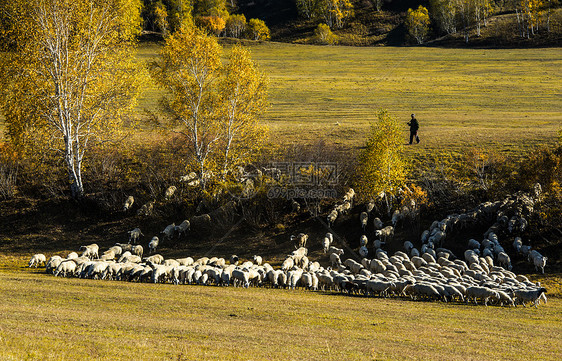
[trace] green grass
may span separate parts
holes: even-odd
[[[502,151],[518,151],[540,143],[552,141],[562,123],[562,59],[559,48],[539,49],[480,50],[464,49],[370,47],[366,48],[315,46],[309,46],[275,43],[252,45],[253,58],[270,77],[270,107],[263,118],[274,138],[286,143],[299,142],[313,142],[320,137],[351,147],[361,146],[370,122],[375,118],[378,109],[385,108],[398,118],[408,122],[410,113],[416,113],[421,123],[420,133],[424,148],[434,150],[446,147],[459,150],[466,146],[493,147]],[[140,106],[152,107],[158,91],[150,87]],[[148,58],[157,52],[157,45],[146,45],[141,48],[142,58]],[[405,139],[408,128],[404,125]]]
[[[405,123],[411,113],[416,113],[421,124],[422,152],[446,149],[461,150],[469,146],[490,147],[503,152],[516,153],[540,143],[553,141],[562,124],[562,59],[559,48],[529,49],[453,49],[410,47],[345,47],[311,46],[277,43],[252,44],[252,56],[270,79],[270,106],[262,120],[270,127],[271,138],[284,144],[297,143],[314,143],[320,138],[351,148],[356,148],[363,144],[371,120],[375,119],[378,109],[384,108]],[[155,110],[162,92],[148,80],[145,91],[136,110],[141,116],[145,109]],[[160,45],[145,43],[140,46],[138,58],[147,62],[157,58]],[[404,123],[404,138],[407,138],[407,127]]]
[[[507,308],[422,302],[394,299],[348,297],[330,293],[265,289],[247,289],[143,284],[58,278],[24,268],[25,260],[1,256],[0,264],[0,360],[175,360],[211,359],[272,360],[365,360],[369,359],[470,360],[527,360],[531,359],[556,360],[562,352],[562,298],[550,298],[548,305],[537,308]]]

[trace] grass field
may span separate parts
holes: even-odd
[[[461,150],[468,146],[489,147],[508,153],[515,153],[541,143],[553,141],[562,125],[562,58],[560,48],[525,49],[453,49],[414,47],[345,47],[311,46],[277,43],[252,44],[252,56],[270,79],[270,107],[262,119],[270,127],[271,138],[284,144],[297,143],[314,143],[320,138],[352,149],[362,145],[371,120],[375,119],[377,110],[384,108],[397,118],[408,122],[410,113],[416,113],[421,125],[420,134],[423,144],[414,151]],[[141,117],[145,109],[156,110],[161,93],[149,80],[136,110]],[[159,45],[152,43],[142,43],[139,50],[139,59],[147,62],[158,57]],[[404,138],[407,138],[407,127],[404,123]]]
[[[507,308],[422,302],[394,299],[351,297],[318,292],[143,284],[57,278],[24,268],[25,260],[0,256],[0,340],[0,360],[188,360],[200,359],[231,360],[395,360],[399,359],[446,360],[557,360],[562,352],[562,299],[550,297],[548,304],[537,308]]]
[[[275,43],[267,43],[252,46],[253,57],[270,78],[270,107],[264,117],[273,138],[285,143],[316,141],[319,137],[345,146],[356,147],[362,144],[370,121],[376,118],[377,109],[385,108],[398,118],[408,122],[410,113],[416,113],[421,125],[420,133],[424,149],[431,150],[450,148],[458,150],[470,145],[489,147],[508,152],[516,152],[536,144],[552,141],[562,126],[562,58],[560,48],[533,49],[492,49],[482,50],[466,49],[369,47],[365,48],[349,47],[310,46]],[[154,108],[160,91],[149,85],[139,107]],[[140,59],[152,59],[157,55],[158,45],[144,44],[139,51]],[[404,123],[404,136],[407,137],[407,127]]]

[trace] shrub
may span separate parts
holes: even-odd
[[[337,41],[337,36],[333,33],[328,25],[324,24],[319,24],[315,31],[315,38],[317,42],[321,44],[332,45],[336,44],[338,40]]]

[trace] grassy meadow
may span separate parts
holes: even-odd
[[[513,153],[537,144],[552,141],[562,126],[562,59],[560,48],[529,49],[451,49],[416,47],[395,48],[391,47],[346,47],[310,46],[276,43],[252,45],[252,56],[270,79],[270,107],[264,116],[264,121],[270,128],[271,138],[284,143],[304,142],[313,143],[320,138],[348,147],[354,148],[362,145],[371,120],[375,119],[378,108],[385,108],[393,115],[407,123],[411,113],[415,113],[421,124],[420,134],[424,151],[448,149],[461,150],[467,146],[492,147],[503,152]],[[149,83],[137,109],[154,109],[160,92]],[[159,48],[156,44],[143,44],[139,51],[139,58],[145,60],[155,59]],[[408,129],[404,123],[404,136],[406,140]]]
[[[24,268],[26,259],[0,257],[0,349],[0,360],[192,360],[197,359],[232,360],[402,360],[556,360],[562,352],[562,298],[551,296],[547,305],[537,308],[506,308],[375,298],[349,297],[331,293],[266,289],[248,289],[144,284],[57,278],[45,274],[40,270]]]

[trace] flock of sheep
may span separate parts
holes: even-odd
[[[44,265],[47,273],[55,276],[142,282],[250,287],[301,288],[312,290],[333,291],[384,297],[408,297],[412,299],[513,306],[530,303],[536,307],[542,299],[546,303],[546,289],[511,271],[510,258],[500,244],[497,233],[516,234],[526,227],[525,215],[530,214],[539,195],[532,197],[521,193],[502,201],[484,203],[469,212],[451,215],[440,221],[434,222],[429,229],[423,232],[419,250],[409,241],[403,242],[403,249],[390,255],[382,247],[393,239],[394,229],[406,216],[395,212],[390,225],[385,227],[381,219],[373,218],[373,241],[365,234],[361,236],[358,251],[360,257],[353,259],[354,254],[343,261],[344,249],[333,246],[335,236],[329,231],[321,241],[322,248],[330,263],[323,265],[308,258],[308,235],[303,233],[291,236],[296,250],[287,256],[279,267],[273,267],[259,256],[243,262],[234,254],[228,261],[217,257],[166,259],[161,254],[153,254],[158,246],[158,237],[153,237],[148,246],[152,255],[143,258],[143,247],[135,244],[143,233],[137,228],[129,232],[129,244],[118,243],[101,254],[96,244],[80,247],[81,256],[74,251],[65,257],[53,256],[47,260],[43,254],[33,255],[28,267]],[[457,258],[452,251],[443,247],[443,243],[448,236],[476,225],[480,226],[494,221],[481,242],[471,239],[462,258]],[[519,236],[513,241],[514,251],[529,255],[529,260],[544,272],[546,258],[522,243]],[[187,232],[191,223],[186,220],[178,226],[171,224],[161,232],[166,239]],[[329,214],[348,212],[352,205],[354,193],[350,188],[341,203]],[[373,203],[369,202],[359,218],[364,234],[373,208]]]

